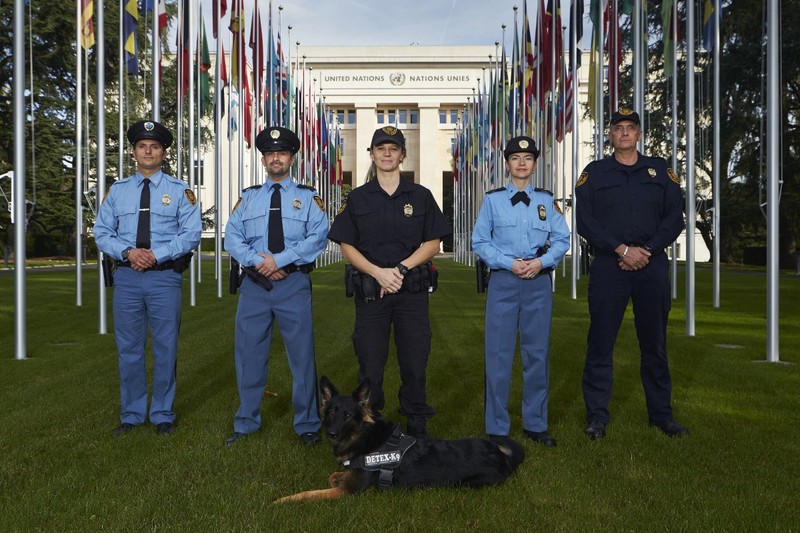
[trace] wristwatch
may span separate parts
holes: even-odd
[[[397,268],[401,275],[405,276],[408,273],[409,269],[408,267],[401,263],[398,263]]]
[[[121,254],[121,255],[124,261],[128,261],[129,260],[128,258],[129,252],[134,248],[132,247],[127,247]]]

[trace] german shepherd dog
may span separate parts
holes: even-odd
[[[475,438],[448,441],[427,437],[412,437],[402,434],[396,424],[374,415],[370,407],[370,383],[368,378],[361,382],[351,396],[341,395],[329,379],[323,376],[320,381],[320,414],[336,460],[346,466],[346,470],[333,472],[327,480],[331,488],[302,492],[281,498],[275,502],[334,499],[373,488],[401,487],[406,488],[445,486],[459,486],[478,487],[502,483],[524,460],[524,450],[519,444],[508,438],[485,439]]]

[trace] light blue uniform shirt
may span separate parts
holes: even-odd
[[[316,193],[312,188],[298,186],[289,176],[279,182],[281,186],[281,209],[285,247],[283,251],[273,255],[278,268],[282,268],[291,264],[302,265],[314,262],[327,246],[328,222],[327,214],[315,199]],[[255,267],[263,261],[259,253],[271,254],[268,248],[268,223],[273,181],[268,180],[265,185],[248,188],[243,193],[238,206],[230,215],[225,231],[225,249],[243,266]]]
[[[200,242],[201,230],[201,219],[198,203],[189,201],[189,195],[194,196],[185,182],[158,171],[150,177],[150,212],[151,248],[159,264],[179,258],[196,248]],[[104,253],[122,261],[122,252],[129,247],[136,247],[136,242],[143,177],[138,171],[133,176],[114,182],[99,209],[93,231],[98,248]]]
[[[523,201],[512,206],[511,198],[519,191],[510,183],[507,187],[494,190],[485,195],[472,235],[473,251],[492,269],[500,269],[511,270],[514,262],[518,258],[530,259],[536,257],[539,249],[549,241],[550,246],[547,252],[540,257],[543,269],[556,266],[570,247],[570,232],[562,214],[555,209],[553,196],[549,192],[535,189],[529,184],[524,191],[530,197],[530,204],[526,206]]]

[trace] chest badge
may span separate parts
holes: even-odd
[[[302,203],[300,199],[299,198],[295,198],[293,201],[293,205],[294,209],[300,210],[302,207]]]
[[[657,174],[655,169],[651,167],[649,167],[648,170],[648,174],[649,174],[651,178],[655,178]]]
[[[413,206],[410,204],[405,204],[403,208],[403,213],[405,217],[411,217],[413,214]]]
[[[539,219],[544,222],[547,218],[547,212],[545,206],[539,203],[538,207],[538,211]]]
[[[171,201],[171,197],[167,194],[164,194],[162,197],[162,204],[163,206],[167,206],[170,205]]]

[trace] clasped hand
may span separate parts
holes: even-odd
[[[522,279],[531,279],[537,275],[541,271],[543,266],[541,261],[538,257],[528,260],[519,259],[515,260],[512,266],[512,273],[513,273]]]

